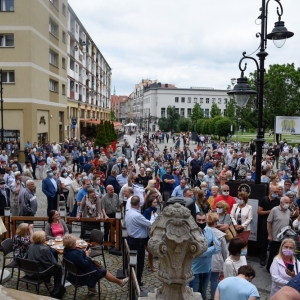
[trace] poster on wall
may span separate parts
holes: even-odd
[[[253,241],[257,241],[257,233],[258,217],[257,213],[258,207],[259,202],[258,199],[250,199],[249,197],[247,204],[251,205],[252,207],[253,217],[251,223],[251,229],[250,233],[249,240]]]
[[[276,116],[275,123],[275,133],[278,134],[300,134],[300,117],[279,116],[278,116]]]

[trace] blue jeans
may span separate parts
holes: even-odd
[[[200,292],[202,296],[203,300],[205,300],[209,281],[210,279],[211,271],[210,271],[207,273],[194,274],[194,278],[195,277],[189,284],[189,285],[193,290],[195,292]]]
[[[218,285],[218,280],[220,273],[218,272],[211,272],[210,283],[211,281],[211,299],[214,299],[215,292]]]

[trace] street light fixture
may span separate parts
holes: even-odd
[[[260,49],[257,55],[259,59],[259,63],[254,57],[246,56],[246,52],[243,52],[243,56],[239,63],[239,68],[241,72],[241,77],[237,79],[237,83],[232,90],[227,93],[229,95],[233,95],[238,106],[245,107],[251,95],[257,95],[258,121],[257,136],[255,142],[257,147],[256,152],[256,176],[255,183],[259,185],[261,174],[262,152],[262,147],[265,141],[264,136],[264,130],[262,122],[263,116],[264,83],[265,63],[265,59],[268,54],[265,50],[267,46],[267,39],[272,39],[276,47],[282,47],[287,39],[293,36],[294,32],[289,32],[284,25],[284,22],[280,20],[283,13],[283,8],[279,0],[273,0],[279,4],[280,9],[277,7],[278,22],[275,22],[275,26],[271,33],[267,34],[268,5],[270,0],[262,0],[261,15],[257,18],[261,20],[261,32],[256,34],[256,37],[260,37]],[[249,85],[246,77],[244,77],[244,72],[247,66],[246,62],[243,69],[241,65],[244,59],[249,59],[254,61],[257,68],[257,91],[252,90]]]

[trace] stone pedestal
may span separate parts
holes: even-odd
[[[146,297],[142,297],[138,299],[140,300],[154,300],[161,299],[160,297],[159,299],[159,294],[157,293],[157,289],[154,293],[148,293],[148,296]],[[188,287],[188,289],[192,290],[190,292],[190,296],[189,294],[188,298],[184,298],[187,300],[202,300],[202,297],[200,293],[194,293],[191,288]]]
[[[191,215],[190,210],[178,203],[174,203],[176,204],[167,206],[152,225],[150,231],[150,239],[148,245],[148,250],[155,256],[159,257],[159,270],[157,274],[159,281],[162,282],[162,287],[158,288],[153,295],[142,299],[171,300],[182,300],[203,299],[199,293],[193,293],[191,288],[187,286],[190,281],[193,280],[194,276],[191,266],[193,259],[203,254],[207,249],[207,244],[206,239],[202,237],[200,230]]]

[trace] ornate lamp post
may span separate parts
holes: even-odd
[[[261,32],[255,35],[260,38],[260,49],[257,55],[259,59],[259,63],[254,57],[246,56],[246,52],[243,52],[243,56],[239,63],[239,68],[241,72],[241,77],[237,79],[237,83],[232,90],[227,93],[229,95],[233,95],[238,106],[245,107],[251,95],[257,95],[258,121],[257,136],[255,140],[256,146],[256,178],[255,183],[259,185],[261,174],[262,152],[262,147],[265,141],[264,137],[263,118],[264,81],[265,66],[265,60],[268,54],[266,51],[267,45],[267,40],[269,39],[273,40],[275,46],[279,48],[283,46],[287,38],[291,38],[294,34],[293,32],[289,32],[285,26],[283,21],[280,20],[283,13],[283,8],[279,0],[273,0],[279,4],[277,8],[278,21],[275,24],[275,26],[271,33],[267,34],[268,5],[271,0],[262,0],[261,15],[257,18],[261,20]],[[247,62],[242,68],[242,63],[244,59],[249,59],[255,62],[257,69],[257,91],[252,90],[249,85],[246,77],[243,76],[247,66]]]

